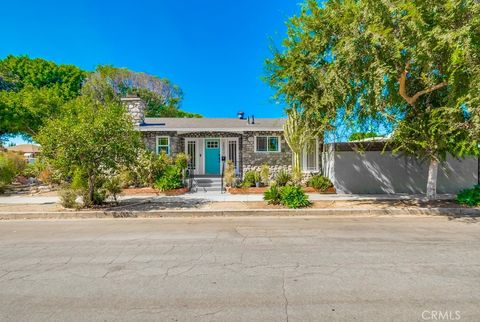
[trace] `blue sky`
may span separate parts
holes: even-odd
[[[234,117],[237,111],[241,110],[259,117],[277,117],[283,115],[283,107],[271,99],[273,92],[261,79],[264,74],[264,60],[272,55],[269,48],[271,37],[278,46],[286,33],[286,20],[300,11],[300,0],[251,0],[235,1],[219,0],[189,1],[109,1],[45,1],[8,1],[2,4],[2,12],[0,16],[0,56],[26,54],[32,57],[39,57],[59,63],[74,64],[86,70],[93,70],[98,64],[111,64],[168,78],[183,89],[185,96],[182,106],[184,110],[202,114],[207,117]]]

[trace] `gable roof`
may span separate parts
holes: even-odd
[[[254,124],[249,124],[247,119],[227,118],[145,118],[145,122],[139,127],[140,131],[189,131],[187,132],[213,131],[283,131],[283,125],[286,119],[284,118],[255,118]]]

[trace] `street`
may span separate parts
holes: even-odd
[[[480,321],[480,224],[477,219],[437,217],[303,217],[266,218],[245,217],[241,218],[198,218],[15,221],[0,221],[0,321],[353,321],[411,321],[434,320],[433,315],[463,321]]]

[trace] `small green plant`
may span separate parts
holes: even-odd
[[[176,165],[169,165],[157,179],[153,186],[161,191],[165,191],[170,190],[181,188],[183,186],[182,177],[182,169]]]
[[[66,186],[59,191],[61,205],[65,208],[78,208],[79,206],[76,200],[78,196],[78,192],[70,187]]]
[[[276,175],[275,177],[275,181],[277,184],[277,185],[282,187],[285,186],[291,181],[292,177],[288,172],[284,170],[280,170]]]
[[[242,185],[242,187],[246,188],[255,186],[255,184],[257,176],[256,171],[246,171],[244,175],[244,179]]]
[[[261,167],[260,171],[260,175],[262,183],[266,186],[270,185],[269,184],[270,178],[269,179],[270,173],[270,168],[268,164],[263,164]]]
[[[230,160],[229,159],[226,163],[226,166],[224,171],[224,175],[225,185],[232,188],[235,182],[235,170],[234,163]]]
[[[264,196],[263,198],[268,204],[272,204],[276,205],[281,203],[281,187],[280,189],[277,185],[273,185],[269,187],[269,189],[264,192]]]
[[[312,203],[308,200],[308,196],[304,192],[301,186],[297,185],[287,185],[281,189],[281,204],[289,208],[297,208],[308,207]]]
[[[329,188],[333,186],[332,182],[328,178],[323,176],[319,174],[315,175],[313,175],[309,180],[308,179],[307,186],[315,188],[317,190],[321,191],[325,191]]]
[[[106,191],[108,196],[112,196],[113,197],[116,204],[118,205],[118,202],[117,197],[122,191],[121,180],[119,176],[114,176],[114,177],[107,178],[103,184],[103,187]]]
[[[466,205],[471,206],[479,206],[480,204],[480,185],[477,185],[472,188],[463,190],[457,195],[456,200],[457,203]]]

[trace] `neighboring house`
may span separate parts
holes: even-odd
[[[264,164],[269,164],[271,176],[283,169],[291,172],[292,162],[292,153],[283,135],[284,118],[245,118],[243,113],[238,113],[237,118],[151,118],[145,117],[145,104],[139,97],[127,97],[122,99],[126,105],[137,129],[141,132],[143,140],[147,148],[158,153],[164,152],[170,155],[174,155],[181,152],[186,153],[189,157],[189,168],[193,170],[196,175],[221,175],[222,157],[235,163],[237,175],[243,175],[246,171],[259,169]],[[304,172],[320,172],[320,151],[318,142],[313,142],[311,148],[304,152]]]
[[[28,163],[33,163],[35,160],[37,156],[41,151],[41,147],[39,145],[31,144],[20,144],[18,145],[12,146],[5,148],[9,151],[18,153],[23,155],[25,159]]]

